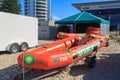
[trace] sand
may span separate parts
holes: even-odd
[[[67,69],[61,72],[54,75],[52,75],[41,80],[120,80],[120,47],[119,43],[118,43],[114,40],[110,40],[110,45],[109,47],[105,47],[98,51],[97,56],[97,62],[96,67],[91,69],[87,67],[87,64],[82,61],[80,61],[77,65]],[[0,52],[1,56],[0,54],[0,80],[13,80],[14,75],[17,73],[18,68],[15,68],[16,65],[17,67],[17,57],[22,53],[9,54],[11,53],[5,52]],[[52,41],[46,40],[40,40],[39,43],[40,45],[45,44],[50,42],[54,42],[51,40]],[[29,77],[29,76],[31,77],[37,74],[39,72],[34,72],[32,73],[31,74],[27,76]],[[30,79],[25,79],[28,80]]]

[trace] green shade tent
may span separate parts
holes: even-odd
[[[109,21],[106,20],[93,15],[91,13],[85,12],[81,12],[83,13],[79,13],[69,17],[56,21],[55,24],[68,24],[81,23],[98,23],[109,24]]]

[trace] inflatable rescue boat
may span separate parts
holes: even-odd
[[[81,37],[80,34],[73,34],[69,33],[59,32],[57,36],[60,39],[56,41],[39,47],[40,48],[37,48],[31,51],[27,51],[22,54],[18,57],[18,64],[26,68],[34,69],[45,70],[53,69],[67,66],[78,61],[79,60],[88,56],[94,52],[97,52],[97,50],[105,46],[106,45],[106,41],[107,41],[105,36],[98,35],[99,32],[97,32],[87,33],[85,37]]]

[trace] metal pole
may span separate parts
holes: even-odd
[[[109,13],[109,22],[111,22],[111,17]]]
[[[52,21],[52,2],[53,1],[49,0],[49,20]]]
[[[119,36],[120,34],[120,24],[119,26]]]
[[[74,33],[76,33],[76,22],[74,28]]]
[[[117,29],[119,36],[120,34],[120,25],[118,23],[117,27],[118,31]]]

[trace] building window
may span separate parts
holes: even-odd
[[[30,4],[30,1],[27,3]]]
[[[35,14],[35,12],[32,13]]]

